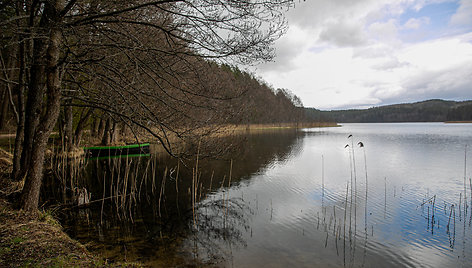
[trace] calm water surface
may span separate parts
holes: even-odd
[[[180,178],[175,179],[176,164],[169,160],[159,159],[160,166],[169,166],[169,171],[154,171],[170,174],[168,181],[142,182],[141,187],[147,188],[147,198],[140,198],[129,211],[129,217],[115,216],[112,205],[108,211],[104,206],[75,212],[65,217],[64,224],[71,235],[113,259],[139,260],[152,265],[163,264],[158,261],[173,256],[167,265],[183,265],[207,263],[218,266],[239,267],[341,267],[472,267],[472,194],[470,182],[472,163],[465,156],[472,143],[472,124],[414,123],[397,124],[345,124],[341,127],[249,134],[243,152],[230,161],[202,162],[199,176],[192,176],[192,171],[179,167]],[[95,188],[100,189],[109,187],[99,183]],[[362,142],[365,147],[359,147],[358,142]],[[146,167],[146,159],[140,166]]]

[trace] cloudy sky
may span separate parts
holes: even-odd
[[[435,98],[454,100],[472,99],[472,0],[307,0],[296,2],[296,7],[287,13],[289,30],[276,44],[277,56],[273,62],[257,66],[256,73],[275,88],[287,88],[300,97],[306,107],[325,109],[365,108],[389,104],[411,102]]]

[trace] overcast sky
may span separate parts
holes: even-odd
[[[308,0],[300,2],[296,1],[296,7],[287,13],[289,32],[276,42],[277,55],[274,62],[257,66],[256,73],[275,88],[287,88],[300,97],[306,107],[314,107],[322,110],[353,108],[364,108],[389,104],[411,102],[435,98],[454,100],[472,99],[472,0]]]

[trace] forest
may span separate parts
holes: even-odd
[[[12,181],[24,181],[19,207],[29,212],[38,208],[39,191],[43,175],[44,155],[51,137],[57,136],[66,152],[83,145],[84,136],[88,135],[103,145],[115,143],[123,136],[136,137],[144,133],[158,141],[166,152],[178,158],[175,143],[199,144],[204,136],[215,132],[220,126],[228,124],[291,123],[307,121],[299,98],[286,89],[273,89],[253,74],[241,70],[239,66],[247,66],[271,60],[274,55],[273,42],[286,32],[287,23],[283,13],[293,6],[293,1],[283,0],[266,1],[160,0],[156,1],[134,0],[128,1],[74,0],[26,1],[9,0],[0,2],[1,59],[0,93],[1,97],[0,126],[4,132],[14,132]]]
[[[462,102],[435,99],[420,102],[374,107],[367,109],[338,110],[322,111],[312,108],[306,108],[306,116],[315,119],[322,121],[330,121],[350,123],[370,123],[393,122],[434,122],[457,121],[472,121],[472,101],[462,101]]]

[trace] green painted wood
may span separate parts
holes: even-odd
[[[133,148],[149,146],[151,144],[147,143],[142,143],[144,144],[137,144],[118,146],[103,146],[85,147],[82,149],[86,150],[99,150],[116,149],[120,149]]]

